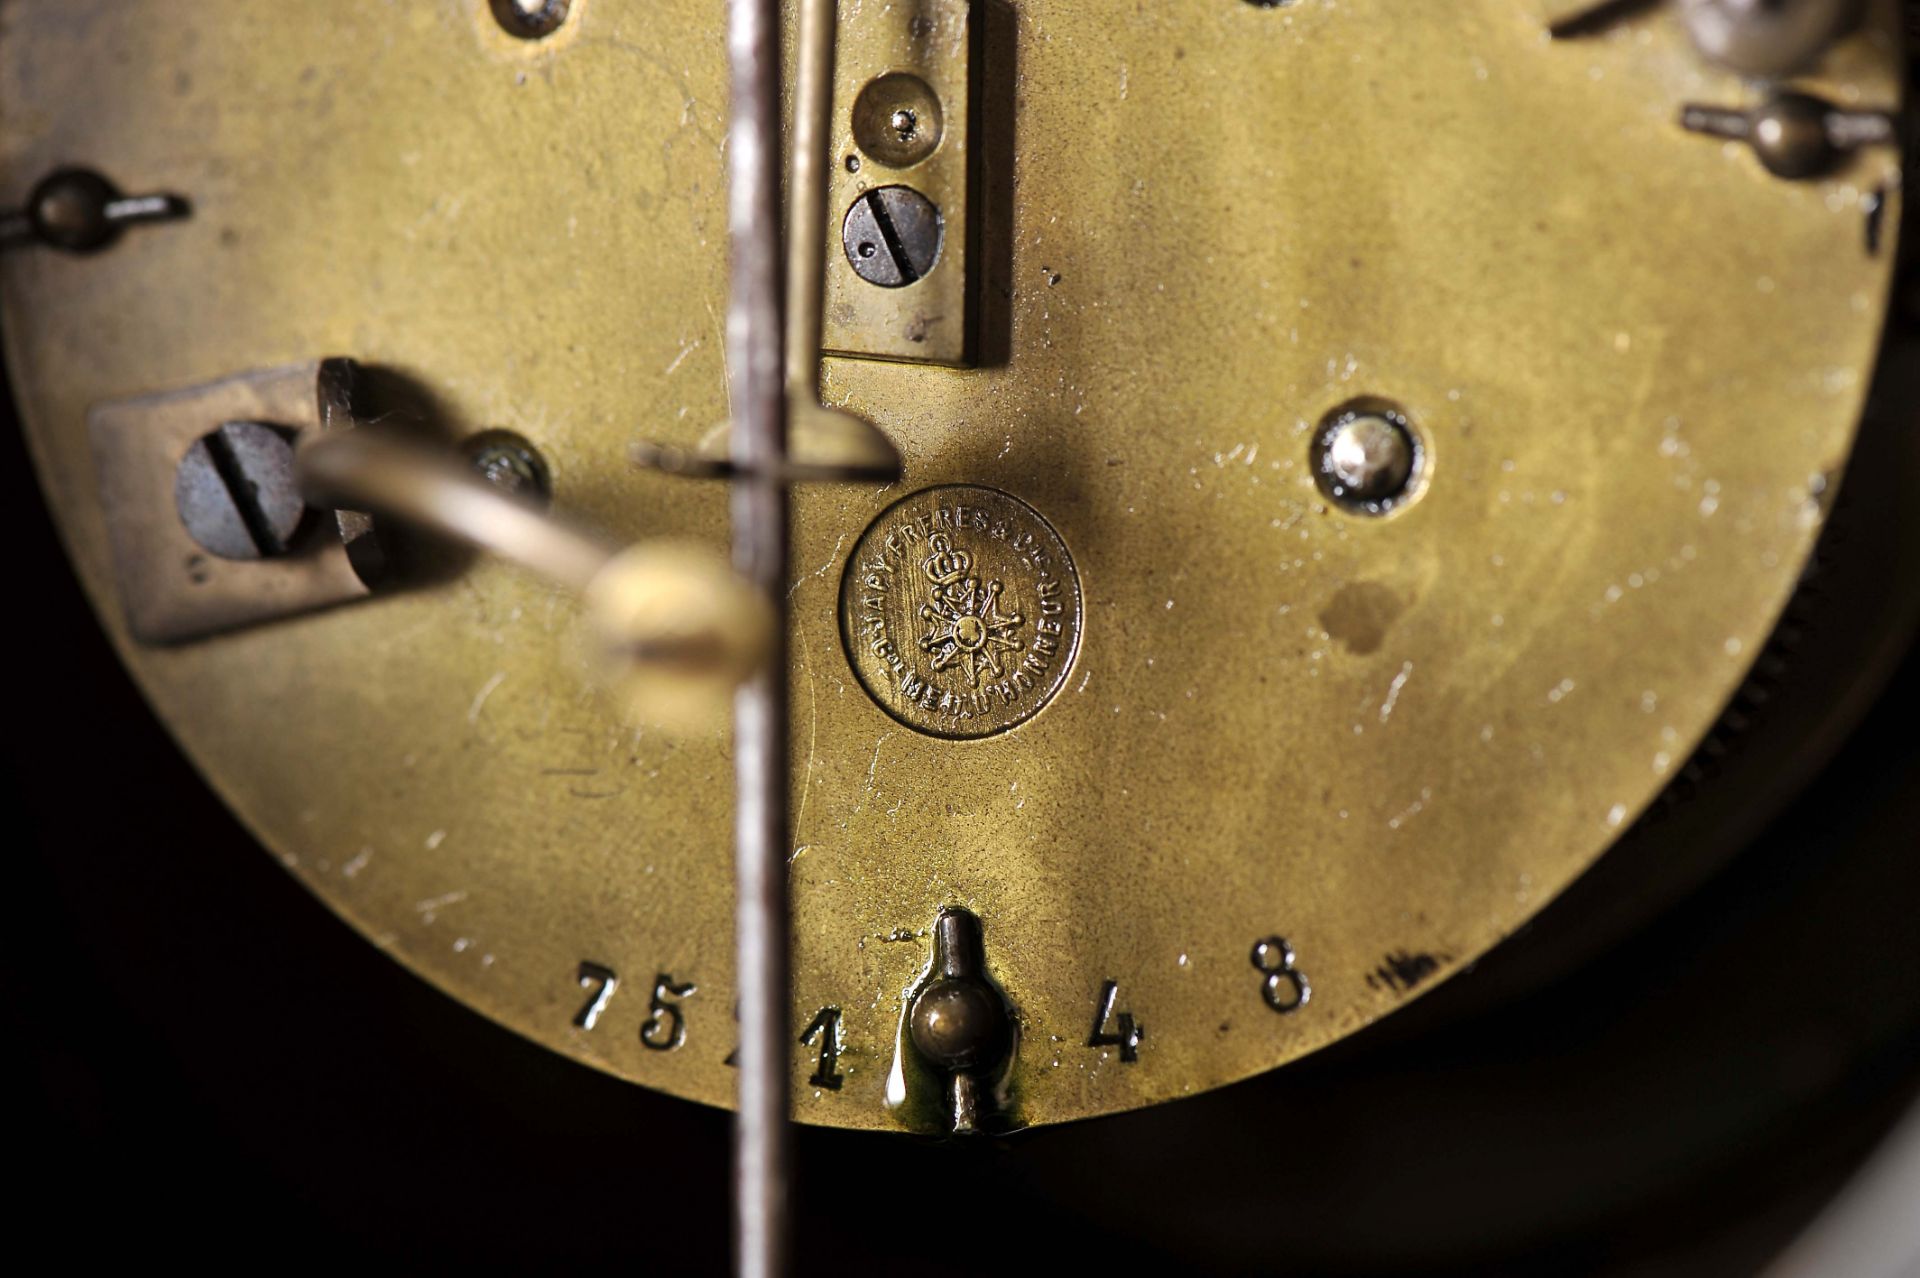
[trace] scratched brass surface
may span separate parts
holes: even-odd
[[[1744,86],[1701,66],[1663,12],[1580,42],[1549,43],[1528,0],[1095,3],[1019,1],[1008,359],[971,371],[832,359],[826,395],[883,425],[907,458],[897,488],[806,491],[798,501],[795,586],[795,1026],[829,1003],[844,1009],[843,1089],[810,1088],[811,1052],[795,1059],[796,1113],[808,1122],[898,1127],[883,1099],[904,989],[923,968],[934,911],[955,902],[981,915],[989,957],[1023,1024],[1012,1102],[1018,1122],[1065,1120],[1196,1092],[1291,1060],[1396,1008],[1408,993],[1376,972],[1390,952],[1434,956],[1451,973],[1518,926],[1605,849],[1701,735],[1759,647],[1799,571],[1847,453],[1875,351],[1891,257],[1865,252],[1862,197],[1893,172],[1891,155],[1867,153],[1824,182],[1776,182],[1744,151],[1677,130],[1683,100],[1746,101]],[[365,935],[437,985],[545,1045],[651,1086],[719,1105],[731,1095],[729,761],[723,740],[672,741],[622,726],[590,683],[578,602],[492,562],[422,589],[168,651],[131,645],[118,614],[84,426],[88,404],[333,354],[401,372],[431,391],[455,432],[512,426],[552,462],[555,505],[622,535],[725,536],[723,492],[631,470],[627,447],[649,437],[691,446],[723,414],[722,10],[711,0],[579,0],[568,29],[545,43],[505,38],[479,1],[0,0],[0,197],[15,201],[55,163],[92,163],[129,190],[175,189],[195,202],[190,223],[138,231],[95,259],[16,250],[0,261],[9,362],[42,477],[87,590],[162,719],[274,855]],[[1070,547],[1084,593],[1084,630],[1069,684],[1032,720],[983,741],[940,740],[897,724],[860,688],[841,645],[836,601],[853,541],[898,496],[950,482],[995,487],[1031,504]],[[1403,404],[1429,447],[1430,486],[1411,508],[1373,522],[1327,509],[1307,470],[1310,423],[1363,393]],[[1866,105],[1897,98],[1892,5],[1877,5],[1874,31],[1837,49],[1817,82]],[[1313,997],[1286,1016],[1267,1007],[1249,947],[1273,934],[1290,942]],[[1103,979],[1145,1030],[1137,1065],[1085,1044]],[[640,1046],[655,974],[695,984],[679,1049]],[[581,959],[613,967],[622,979],[592,1031],[575,1028]]]

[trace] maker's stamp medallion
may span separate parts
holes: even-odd
[[[899,721],[921,732],[952,738],[980,738],[1010,729],[1038,712],[1063,686],[1079,645],[1083,605],[1077,573],[1061,537],[1036,510],[1004,492],[980,486],[942,486],[909,495],[882,512],[855,545],[841,584],[841,624],[848,655],[859,680],[880,706]]]

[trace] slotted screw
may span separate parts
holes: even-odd
[[[205,550],[227,560],[251,560],[285,554],[307,510],[296,478],[294,446],[281,431],[259,422],[228,422],[195,442],[183,457],[176,472],[175,493],[177,512],[188,534]]]
[[[937,265],[942,243],[942,215],[930,199],[908,186],[887,186],[864,192],[850,207],[843,221],[843,243],[849,263],[861,278],[880,287],[899,288],[925,277]]]

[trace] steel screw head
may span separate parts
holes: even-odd
[[[466,440],[463,450],[475,471],[496,487],[510,494],[544,505],[551,496],[551,482],[549,469],[539,452],[521,436],[505,429],[489,429]]]
[[[184,528],[199,546],[223,559],[249,560],[285,554],[307,510],[298,485],[293,444],[280,430],[260,422],[228,422],[193,443],[176,469],[175,505]]]
[[[1354,404],[1330,414],[1315,438],[1312,470],[1317,483],[1327,496],[1350,510],[1373,515],[1386,514],[1404,501],[1413,490],[1423,459],[1421,446],[1404,413],[1380,403]]]
[[[921,193],[904,186],[887,186],[864,192],[853,204],[843,219],[843,244],[849,263],[861,278],[880,287],[897,288],[911,284],[927,275],[938,262],[943,236],[943,220],[937,207]]]
[[[520,39],[531,40],[541,39],[557,30],[565,21],[570,11],[572,0],[489,0],[491,10],[498,24],[510,35]]]

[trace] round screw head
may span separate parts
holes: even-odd
[[[897,288],[911,284],[927,275],[938,263],[943,237],[943,220],[937,207],[921,193],[904,186],[887,186],[865,192],[852,204],[842,222],[843,245],[849,262],[861,278],[880,287]]]
[[[504,429],[489,429],[466,440],[463,450],[475,471],[496,487],[510,494],[544,505],[551,496],[551,482],[549,469],[539,452],[522,436]]]
[[[1346,508],[1369,514],[1385,514],[1401,503],[1412,489],[1422,462],[1422,449],[1404,414],[1385,406],[1369,404],[1339,409],[1326,420],[1315,440],[1313,466],[1314,478],[1326,495]]]
[[[948,1072],[961,1072],[992,1064],[1004,1054],[1008,1030],[1007,1013],[997,994],[982,981],[947,977],[930,984],[915,1000],[910,1017],[910,1032],[916,1049],[935,1067]]]
[[[202,437],[189,448],[176,469],[175,506],[186,532],[206,551],[226,560],[250,560],[285,554],[307,510],[297,482],[294,446],[279,429],[256,422],[229,422]]]
[[[939,99],[927,82],[907,72],[890,72],[870,81],[856,98],[851,118],[855,142],[873,161],[894,168],[907,168],[922,162],[938,148],[943,132],[943,117]]]
[[[1781,178],[1798,179],[1816,175],[1831,166],[1839,154],[1829,133],[1828,118],[1832,108],[1825,102],[1805,94],[1787,92],[1776,94],[1753,114],[1751,128],[1751,146],[1766,170]]]
[[[120,194],[103,176],[86,169],[63,169],[47,176],[34,189],[29,199],[28,212],[36,237],[47,245],[73,252],[87,252],[107,246],[121,230],[108,216],[108,207]]]
[[[490,0],[490,8],[497,22],[508,34],[520,39],[535,40],[543,38],[558,30],[568,16],[573,0]]]

